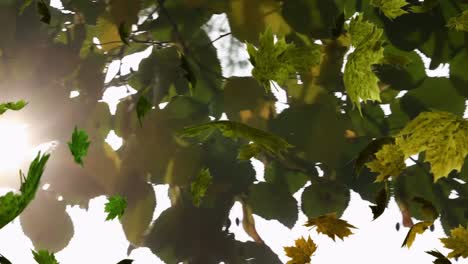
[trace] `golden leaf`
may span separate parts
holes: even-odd
[[[447,238],[442,238],[440,239],[446,248],[453,250],[449,253],[448,258],[457,258],[461,256],[461,257],[466,258],[468,257],[468,229],[460,225],[460,226],[451,230],[451,236]]]
[[[310,227],[317,226],[317,232],[322,233],[328,236],[334,240],[336,236],[343,240],[343,238],[353,234],[349,228],[357,228],[347,222],[336,217],[336,213],[329,214],[323,215],[316,218],[310,218],[304,226]]]
[[[288,257],[293,258],[286,263],[288,264],[303,264],[310,263],[310,259],[313,253],[316,251],[317,247],[315,243],[311,240],[310,235],[306,241],[302,236],[300,239],[295,240],[295,246],[289,247],[284,247],[285,252]]]
[[[409,248],[410,248],[415,239],[417,234],[421,234],[424,233],[425,230],[433,224],[433,222],[431,221],[425,221],[414,224],[412,227],[411,227],[401,247],[406,246]]]

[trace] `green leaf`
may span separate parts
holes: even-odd
[[[437,257],[436,258],[433,263],[436,264],[451,264],[450,260],[441,253],[440,252],[436,250],[431,250],[433,251],[426,251],[426,253],[431,255],[435,257]]]
[[[354,169],[355,175],[359,175],[362,169],[367,162],[375,158],[375,154],[382,149],[383,146],[387,144],[394,144],[395,139],[391,137],[385,137],[377,139],[376,139],[372,141],[361,151],[356,159]]]
[[[376,197],[375,202],[376,205],[371,205],[370,207],[372,211],[373,215],[373,220],[377,219],[378,217],[382,215],[386,208],[390,197],[387,191],[387,187],[383,187],[378,193]]]
[[[118,31],[120,38],[123,43],[128,46],[129,44],[128,40],[130,35],[129,28],[123,21],[119,26]]]
[[[344,85],[352,103],[356,106],[361,113],[361,108],[360,104],[361,100],[365,102],[369,100],[374,101],[381,101],[380,96],[380,90],[378,84],[378,79],[372,70],[372,65],[380,62],[384,58],[381,38],[384,31],[371,23],[363,20],[362,14],[351,20],[349,27],[349,32],[351,36],[351,43],[355,48],[354,52],[348,55],[348,59],[344,71]]]
[[[0,104],[0,116],[8,110],[12,110],[16,111],[20,110],[25,107],[28,103],[27,102],[23,100],[20,100],[16,102],[9,102]]]
[[[110,197],[109,196],[108,201],[105,205],[105,212],[109,214],[108,215],[106,219],[106,221],[111,220],[117,217],[120,219],[123,215],[127,206],[127,202],[125,198],[124,198],[119,195],[115,195],[115,196]]]
[[[464,10],[463,13],[456,17],[450,18],[447,24],[447,27],[454,29],[458,31],[463,31],[468,32],[468,10]]]
[[[409,10],[413,13],[424,13],[429,11],[439,5],[439,0],[424,0],[423,2],[419,2],[419,5],[413,5],[409,7]]]
[[[81,166],[85,166],[84,165],[82,158],[86,156],[91,142],[88,139],[88,135],[84,130],[80,130],[75,126],[74,132],[73,132],[71,141],[67,143],[70,150],[74,158],[75,162],[81,165]]]
[[[431,221],[425,221],[414,224],[412,227],[411,227],[406,236],[402,245],[402,247],[406,246],[409,248],[410,248],[415,239],[417,234],[421,234],[430,227],[434,223]]]
[[[371,0],[370,4],[380,9],[380,11],[384,13],[384,15],[390,19],[395,19],[395,18],[405,14],[409,13],[403,9],[402,8],[408,5],[408,1],[407,3],[406,0]]]
[[[136,109],[138,120],[141,127],[142,125],[142,120],[143,118],[148,112],[152,110],[153,105],[151,103],[145,96],[141,95],[138,100],[137,102]]]
[[[45,166],[48,160],[50,155],[49,154],[41,155],[40,151],[35,159],[30,164],[27,177],[20,171],[21,185],[20,190],[22,194],[16,194],[13,192],[9,192],[5,195],[0,197],[0,228],[2,228],[17,217],[26,207],[34,198],[39,185],[40,180],[44,171]]]
[[[279,37],[275,44],[273,34],[271,30],[267,29],[264,33],[260,35],[259,45],[256,50],[253,45],[247,43],[247,48],[252,64],[255,65],[252,71],[252,75],[268,90],[270,87],[270,80],[275,81],[281,84],[285,83],[288,79],[295,79],[297,73],[307,71],[311,66],[320,64],[320,49],[318,45],[312,44],[301,47],[297,47],[293,44],[286,43],[284,37]]]
[[[255,144],[255,148],[259,148],[267,154],[274,156],[281,159],[287,150],[292,147],[290,144],[283,139],[277,136],[261,130],[233,121],[214,121],[208,123],[187,127],[177,134],[181,137],[200,137],[202,136],[206,139],[210,134],[216,130],[218,130],[226,137],[234,139],[241,138],[251,141]],[[251,149],[244,149],[240,156],[242,158],[252,154]]]
[[[43,1],[45,0],[38,0],[37,5],[37,11],[41,18],[40,19],[43,23],[50,24],[51,18],[51,16],[48,5]]]
[[[405,162],[405,158],[404,154],[397,145],[393,144],[385,144],[375,155],[375,159],[365,164],[371,171],[379,174],[377,177],[376,182],[384,181],[391,176],[395,178],[399,176],[406,167]]]
[[[28,7],[32,4],[33,0],[24,0],[24,1],[19,10],[19,14],[21,15],[27,7]]]
[[[304,189],[301,199],[302,201],[301,207],[304,214],[310,218],[312,218],[331,213],[336,213],[339,218],[347,207],[350,200],[350,190],[346,186],[341,183],[333,181],[320,181],[311,185]]]
[[[457,258],[459,257],[468,258],[468,229],[460,225],[459,227],[455,228],[450,231],[450,237],[446,238],[442,238],[440,239],[446,248],[453,250],[449,253],[448,258]]]
[[[431,164],[431,171],[434,176],[434,182],[443,177],[447,177],[449,173],[453,170],[461,171],[465,158],[468,154],[468,121],[465,120],[451,113],[438,111],[440,112],[423,112],[410,122],[400,131],[396,137],[396,144],[404,154],[404,159],[421,152],[425,152],[425,160]]]
[[[0,264],[12,264],[7,258],[0,254]]]
[[[190,188],[192,200],[195,206],[198,207],[201,205],[202,201],[206,194],[208,188],[212,183],[213,177],[212,177],[208,168],[204,168],[206,169],[202,169],[195,179],[193,180],[191,184],[191,188]]]
[[[59,264],[59,263],[56,259],[54,253],[50,253],[46,250],[40,250],[36,252],[32,250],[33,256],[35,261],[39,264]]]
[[[438,218],[439,214],[437,209],[436,208],[433,203],[421,197],[418,196],[414,196],[416,197],[413,197],[413,201],[421,205],[421,211],[423,215],[424,218],[427,219],[434,221]]]

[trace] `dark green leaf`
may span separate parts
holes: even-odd
[[[0,264],[12,264],[7,258],[0,254]]]
[[[204,169],[202,170],[201,170],[197,177],[192,181],[190,190],[193,202],[196,207],[199,207],[203,199],[206,194],[208,188],[212,183],[212,177],[210,173],[209,169]]]
[[[121,40],[124,44],[129,45],[128,38],[129,40],[130,33],[127,25],[123,22],[122,22],[119,26],[118,30],[119,34]]]
[[[350,199],[350,192],[348,188],[342,184],[337,182],[331,181],[323,181],[312,183],[312,185],[306,188],[302,194],[302,210],[307,217],[312,218],[331,213],[336,213],[337,217],[340,217],[344,211],[346,209]]]
[[[438,251],[437,250],[434,250],[430,251],[426,251],[426,253],[431,255],[435,257],[437,257],[436,258],[433,263],[436,264],[451,264],[451,262],[448,258]]]
[[[387,189],[388,188],[384,187],[378,193],[376,197],[375,202],[376,205],[371,205],[370,207],[372,211],[373,215],[373,220],[377,219],[380,215],[382,215],[386,208],[390,197],[388,194]]]
[[[120,261],[116,264],[132,264],[134,260],[130,259],[125,259]]]
[[[151,103],[145,96],[141,95],[138,100],[137,102],[136,109],[138,120],[141,127],[142,125],[142,120],[145,115],[150,111],[151,111],[152,107],[153,107]]]
[[[50,24],[51,19],[51,15],[50,13],[48,4],[45,3],[44,0],[38,0],[37,2],[37,6],[38,14],[39,14],[41,18],[40,19],[43,23]]]
[[[84,130],[80,130],[75,126],[71,141],[67,143],[70,150],[74,158],[75,162],[81,165],[81,166],[85,166],[82,159],[86,156],[91,142],[88,139],[88,135]]]
[[[105,212],[109,214],[108,215],[106,219],[106,221],[111,220],[117,217],[120,219],[123,215],[127,206],[127,202],[126,199],[118,195],[114,196],[110,197],[109,196],[108,201],[105,205]]]

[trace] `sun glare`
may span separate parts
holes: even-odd
[[[18,170],[27,157],[30,148],[27,130],[28,125],[20,123],[11,121],[6,121],[0,120],[0,171],[3,172],[7,171]]]

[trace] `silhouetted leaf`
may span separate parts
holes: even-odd
[[[0,254],[0,264],[12,264],[7,258]]]
[[[116,264],[132,264],[134,260],[130,259],[125,259],[120,261]]]
[[[38,0],[37,2],[37,6],[38,14],[40,15],[41,19],[40,19],[43,23],[50,24],[51,19],[51,15],[50,13],[48,4],[42,0]]]
[[[436,250],[431,250],[433,251],[426,251],[426,253],[431,255],[435,257],[437,257],[436,258],[433,263],[436,264],[451,264],[450,260],[441,253],[440,252]]]
[[[373,220],[377,219],[380,215],[382,215],[386,208],[390,197],[388,194],[387,189],[388,188],[384,187],[378,193],[376,197],[375,202],[376,205],[371,205],[370,207],[372,211],[373,215]]]

